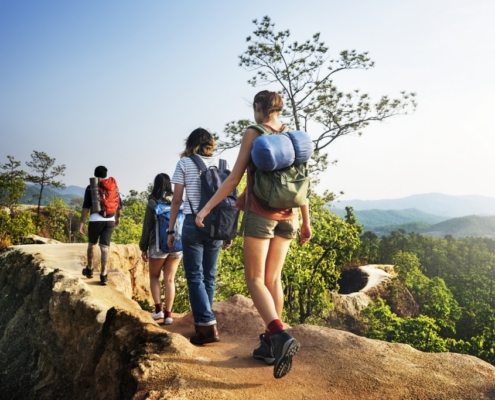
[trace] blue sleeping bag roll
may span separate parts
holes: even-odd
[[[309,160],[313,153],[313,144],[308,133],[301,131],[289,131],[289,132],[278,134],[264,135],[260,136],[254,140],[251,155],[253,161],[256,167],[262,171],[269,172],[285,168],[290,166],[295,163],[303,163]]]

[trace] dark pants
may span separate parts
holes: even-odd
[[[108,246],[109,248],[112,234],[115,227],[115,221],[96,221],[92,222],[90,221],[88,225],[88,242],[92,244],[97,244],[99,239],[100,246]]]

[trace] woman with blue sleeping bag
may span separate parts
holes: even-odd
[[[172,308],[175,296],[175,277],[180,260],[183,252],[175,249],[171,250],[163,245],[167,240],[167,235],[162,239],[162,235],[160,232],[160,226],[166,224],[165,229],[168,229],[167,214],[169,215],[170,206],[173,194],[171,185],[170,178],[167,174],[161,173],[155,177],[152,192],[149,198],[145,213],[139,246],[142,252],[141,256],[144,262],[149,262],[150,288],[155,305],[155,310],[150,316],[155,320],[163,319],[166,325],[172,324]],[[165,292],[165,313],[162,308],[160,277],[162,269]],[[180,240],[180,231],[176,237]],[[182,229],[179,225],[178,229]]]
[[[266,331],[260,335],[260,345],[253,353],[253,357],[274,366],[273,372],[274,378],[281,378],[289,372],[292,366],[292,357],[299,351],[300,343],[285,330],[282,322],[283,296],[281,273],[291,241],[297,236],[299,222],[297,210],[301,208],[302,218],[302,225],[300,230],[301,244],[308,242],[312,235],[308,208],[304,184],[294,183],[296,190],[289,189],[287,193],[291,194],[295,191],[304,195],[304,199],[298,199],[298,206],[272,207],[267,199],[259,196],[254,191],[258,172],[261,168],[282,168],[265,174],[268,179],[275,179],[289,173],[297,177],[298,173],[308,174],[304,164],[312,150],[308,151],[302,141],[297,145],[301,147],[296,151],[294,143],[297,138],[285,134],[288,130],[278,119],[284,103],[276,92],[264,90],[256,95],[253,102],[254,118],[257,124],[250,127],[244,132],[238,156],[231,173],[208,203],[197,213],[196,224],[200,227],[212,208],[237,186],[247,169],[247,188],[239,197],[236,206],[244,212],[241,230],[244,237],[244,263],[246,283],[255,306],[266,325]],[[289,149],[288,154],[282,157],[276,156],[269,150],[259,157],[258,152],[263,152],[262,148]],[[268,134],[267,138],[274,137],[275,142],[257,143]],[[301,156],[302,164],[295,164],[296,158]],[[265,197],[272,197],[264,193],[259,193]],[[281,201],[285,199],[278,196]]]
[[[258,198],[264,200],[270,207],[281,209],[300,207],[306,204],[310,181],[309,170],[307,164],[313,153],[313,144],[310,137],[306,132],[298,131],[289,131],[285,128],[282,133],[275,135],[261,123],[252,127],[263,134],[254,140],[251,155],[254,166],[252,191]]]

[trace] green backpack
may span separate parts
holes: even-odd
[[[258,169],[255,170],[252,176],[252,192],[259,198],[266,201],[271,208],[284,209],[300,207],[307,204],[307,196],[310,185],[309,171],[307,162],[303,163],[295,164],[285,168],[269,172],[265,172]],[[273,133],[262,125],[253,125],[249,127],[259,131],[264,135]],[[288,131],[287,127],[284,131]]]

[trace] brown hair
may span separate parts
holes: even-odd
[[[253,108],[256,103],[260,104],[261,110],[266,117],[273,113],[278,112],[282,110],[284,106],[283,101],[281,97],[277,92],[273,92],[265,90],[256,94],[254,98],[253,104]]]
[[[186,145],[185,150],[180,154],[181,158],[197,154],[203,156],[207,157],[211,157],[215,148],[216,143],[211,134],[206,130],[202,128],[198,128],[191,132],[191,133],[186,140]]]

